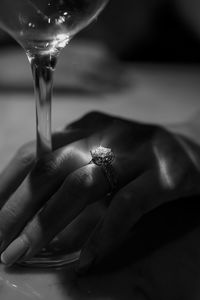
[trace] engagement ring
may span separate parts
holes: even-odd
[[[92,158],[91,162],[89,163],[93,163],[98,166],[102,167],[102,169],[110,185],[110,192],[108,193],[109,197],[115,190],[117,185],[117,181],[116,177],[112,164],[113,160],[114,162],[115,156],[111,149],[100,146],[95,149],[90,151]]]

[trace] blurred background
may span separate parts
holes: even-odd
[[[53,120],[53,129],[59,129],[91,110],[98,110],[140,121],[167,124],[180,122],[190,119],[200,108],[200,70],[199,66],[200,58],[200,0],[110,0],[107,6],[97,20],[78,34],[74,38],[63,51],[59,59],[55,74],[55,78],[52,116]],[[27,58],[22,48],[6,34],[1,31],[0,38],[0,169],[17,148],[27,141],[35,138],[35,109],[32,76]]]

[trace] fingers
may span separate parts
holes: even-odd
[[[13,158],[1,173],[0,176],[0,209],[7,200],[20,185],[33,167],[36,160],[36,142],[29,142],[21,147],[17,152]],[[80,129],[67,130],[60,132],[54,133],[52,137],[53,141],[53,148],[56,149],[65,146],[74,142],[81,139],[86,136],[86,132]]]
[[[2,172],[0,175],[0,207],[4,206],[3,205],[12,194],[22,182],[34,165],[35,161],[35,149],[36,145],[34,142],[30,142],[19,149],[15,156],[13,158]]]
[[[16,235],[18,235],[28,222],[52,195],[65,180],[66,176],[78,168],[88,163],[89,159],[84,153],[78,150],[81,146],[81,144],[78,145],[75,150],[72,145],[57,150],[41,159],[30,174],[26,178],[17,190],[9,199],[2,208],[0,212],[0,233],[1,251],[5,249],[9,243],[13,240]]]
[[[79,251],[88,238],[91,233],[105,213],[107,207],[103,201],[99,201],[90,205],[76,218],[60,233],[56,237],[50,244],[50,248],[46,246],[47,251],[52,249],[52,246],[58,249],[62,248],[65,253],[71,253],[75,251]]]
[[[103,220],[98,224],[93,233],[85,245],[81,253],[79,269],[80,274],[85,272],[94,265],[99,263],[102,259],[114,250],[115,250],[130,236],[132,229],[138,220],[146,213],[153,209],[166,199],[162,198],[162,191],[156,178],[156,175],[149,172],[147,172],[123,188],[113,199],[110,206],[107,211]]]
[[[2,255],[2,261],[7,264],[13,264],[23,254],[23,260],[28,259],[34,255],[53,239],[56,235],[68,225],[85,209],[87,205],[103,198],[109,192],[109,185],[105,178],[101,169],[93,164],[86,165],[88,166],[83,167],[69,175],[56,194],[54,194],[44,207],[25,228],[20,236],[9,245]]]

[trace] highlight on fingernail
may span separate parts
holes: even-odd
[[[1,255],[1,261],[2,263],[10,266],[11,265],[12,265],[25,255],[29,248],[29,246],[27,242],[27,239],[23,237],[25,236],[20,236],[11,243]]]

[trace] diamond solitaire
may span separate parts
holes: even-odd
[[[114,154],[110,148],[107,148],[100,146],[93,150],[91,150],[92,162],[97,165],[100,166],[106,166],[111,165],[114,159]]]

